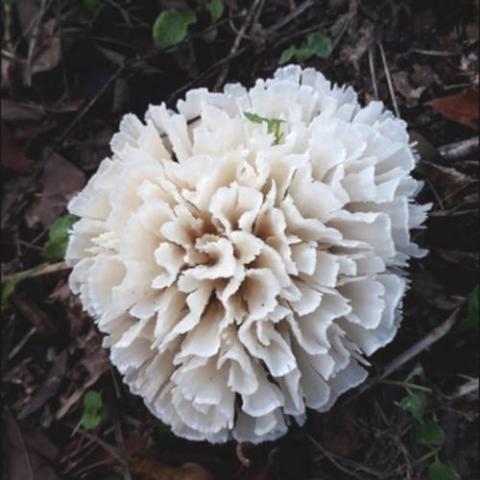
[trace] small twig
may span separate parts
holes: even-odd
[[[28,47],[27,60],[24,72],[24,81],[27,86],[31,86],[32,69],[32,65],[33,57],[37,43],[39,27],[43,16],[46,10],[46,0],[41,0],[41,3],[38,16],[33,26],[32,34],[30,38]]]
[[[91,108],[102,95],[108,88],[118,77],[124,69],[126,65],[122,65],[115,70],[96,94],[82,109],[76,116],[66,129],[55,142],[55,147],[63,143],[63,142],[68,136],[75,127],[83,118]]]
[[[464,158],[473,154],[479,149],[479,137],[474,137],[469,139],[445,145],[438,148],[439,153],[444,159],[449,160],[458,160]]]
[[[478,208],[471,208],[473,209],[457,210],[455,209],[447,210],[431,211],[429,214],[430,217],[454,217],[458,216],[469,215],[478,214],[479,212]]]
[[[232,57],[237,51],[240,45],[240,43],[247,29],[250,25],[258,6],[262,1],[262,5],[263,4],[262,0],[255,0],[252,5],[248,13],[244,23],[238,32],[235,39],[229,54],[228,57]],[[223,84],[230,68],[229,63],[226,63],[220,72],[213,89],[213,91],[218,91]]]
[[[450,398],[453,400],[469,395],[475,392],[478,399],[479,381],[479,377],[476,378],[472,378],[467,382],[463,384],[459,387],[457,389],[454,393]]]
[[[373,47],[370,47],[368,51],[368,56],[369,66],[372,82],[373,92],[375,100],[379,100],[379,94],[376,76],[374,58],[373,51]]]
[[[15,357],[15,356],[24,346],[28,341],[37,331],[37,327],[33,326],[27,333],[17,344],[10,352],[8,356],[9,361],[10,360]]]
[[[359,388],[358,393],[355,397],[363,393],[379,382],[382,381],[393,373],[400,369],[403,365],[411,360],[445,336],[455,324],[460,307],[453,311],[446,321],[431,331],[427,336],[423,338],[397,357],[385,367],[382,374],[376,379],[377,381],[370,383],[366,383],[361,387]]]
[[[431,346],[445,336],[451,329],[454,325],[460,308],[456,308],[451,314],[442,324],[432,330],[429,334],[400,355],[385,367],[384,371],[380,378],[384,379],[396,371],[409,361]]]
[[[342,460],[346,463],[351,464],[359,470],[363,471],[377,478],[381,478],[382,477],[381,473],[364,466],[345,458],[340,457],[332,453],[327,450],[313,437],[307,433],[306,436],[322,453],[333,465],[341,471],[352,477],[360,480],[364,480],[364,476],[361,476],[354,471],[350,470],[346,466],[341,465],[340,460]]]
[[[461,52],[458,53],[445,51],[436,51],[432,50],[418,49],[414,48],[410,50],[410,52],[428,56],[460,56]]]
[[[430,394],[432,393],[432,389],[430,388],[415,384],[405,381],[401,381],[382,379],[377,382],[374,383],[377,383],[396,386],[402,387],[406,389],[415,390]]]
[[[425,181],[429,187],[435,198],[439,207],[442,211],[445,210],[444,202],[442,200],[439,194],[436,190],[435,187],[431,181],[426,177],[425,176]]]
[[[122,466],[126,466],[127,464],[126,460],[119,454],[115,448],[103,440],[96,436],[84,430],[79,429],[77,433],[99,445],[101,447],[120,463]]]
[[[61,261],[63,262],[59,262],[52,264],[46,264],[43,266],[39,266],[37,270],[32,270],[26,278],[31,278],[38,277],[58,272],[69,270],[71,267],[67,266],[65,262]],[[14,274],[6,275],[2,278],[2,282],[7,282],[15,276],[15,272]]]
[[[297,7],[287,15],[281,19],[268,29],[272,32],[281,28],[299,16],[305,11],[310,8],[315,4],[315,0],[307,0]]]
[[[31,278],[34,277],[44,276],[45,275],[68,270],[71,268],[66,263],[62,261],[63,262],[58,262],[53,264],[49,264],[42,268],[38,270],[33,272],[30,276]]]
[[[167,101],[167,105],[172,103],[181,93],[195,85],[196,85],[204,81],[213,75],[218,68],[228,62],[234,58],[239,56],[243,54],[249,47],[249,45],[246,45],[234,53],[227,56],[217,62],[200,74],[200,76],[190,81],[174,91],[169,97]]]
[[[114,423],[114,430],[116,442],[121,456],[126,460],[124,465],[122,465],[122,469],[124,480],[133,480],[128,466],[127,451],[126,453],[125,443],[122,432],[120,423],[118,419],[119,418],[115,418]]]
[[[48,336],[54,334],[56,330],[53,323],[48,315],[35,304],[32,303],[23,296],[16,292],[14,292],[11,298],[14,305],[19,312],[32,323],[32,326],[36,327],[37,332],[41,335]]]
[[[334,24],[333,29],[335,29],[335,26],[340,25],[340,28],[332,43],[332,52],[336,50],[342,39],[344,35],[347,31],[352,21],[356,15],[358,11],[358,0],[349,0],[348,12],[341,16]]]
[[[385,52],[383,46],[381,42],[378,42],[378,44],[381,56],[387,82],[394,110],[397,117],[401,118],[393,84],[391,77],[390,72],[386,58]]]

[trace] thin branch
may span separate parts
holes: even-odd
[[[402,353],[385,367],[381,375],[377,378],[375,382],[365,384],[359,388],[357,396],[363,393],[379,382],[383,380],[401,368],[405,364],[433,345],[447,334],[455,324],[460,307],[457,307],[444,322],[411,347]]]
[[[231,49],[228,57],[232,57],[236,53],[245,34],[247,29],[250,25],[257,9],[259,6],[263,6],[263,0],[255,0],[252,5],[242,26],[238,32]],[[222,69],[218,77],[214,86],[213,91],[218,91],[223,84],[228,73],[230,66],[227,62]]]
[[[374,96],[375,100],[379,100],[379,94],[376,76],[375,66],[374,59],[373,51],[373,47],[370,47],[368,51],[368,58],[370,73],[371,74],[373,91]]]
[[[386,58],[385,52],[383,46],[381,42],[378,42],[378,44],[381,56],[387,82],[392,102],[395,113],[399,119],[401,118],[393,84],[391,77],[390,72]]]
[[[479,148],[479,137],[474,137],[469,139],[445,145],[438,148],[439,153],[444,159],[449,160],[458,160],[474,154]]]

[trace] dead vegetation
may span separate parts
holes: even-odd
[[[2,101],[1,124],[3,188],[2,193],[2,392],[6,477],[12,480],[103,479],[185,480],[346,479],[475,479],[480,473],[478,454],[478,288],[478,136],[478,2],[324,0],[224,0],[220,16],[205,7],[215,2],[186,1],[74,0],[5,0],[2,4]],[[309,52],[304,62],[319,69],[335,82],[353,84],[364,102],[379,98],[407,122],[422,158],[416,172],[426,183],[419,200],[435,203],[426,230],[418,233],[420,243],[431,251],[428,257],[411,265],[411,288],[405,301],[405,320],[395,342],[372,358],[371,382],[341,399],[331,413],[310,415],[305,427],[293,430],[278,442],[257,446],[228,444],[219,446],[184,441],[171,435],[124,386],[109,364],[99,334],[66,285],[68,272],[61,258],[61,229],[51,229],[52,222],[65,213],[66,202],[85,182],[109,150],[108,142],[122,114],[129,111],[142,115],[149,103],[167,102],[171,107],[189,87],[204,86],[219,90],[225,81],[253,82],[255,78],[270,75],[288,48],[294,56],[314,32],[329,40],[331,48]],[[178,44],[158,49],[152,39],[152,25],[161,11],[173,8],[194,11],[197,20]]]

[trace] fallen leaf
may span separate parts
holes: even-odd
[[[393,82],[396,90],[405,98],[407,106],[412,106],[416,105],[418,101],[425,89],[425,87],[421,86],[415,88],[411,83],[408,73],[405,71],[400,71],[398,72],[394,72],[392,75]]]
[[[2,122],[1,125],[1,166],[18,174],[24,175],[31,173],[34,165],[31,159],[26,156],[22,149],[17,143],[14,137],[11,129],[6,123]]]
[[[67,349],[64,349],[61,353],[57,355],[53,361],[52,365],[46,376],[44,383],[38,388],[27,405],[22,410],[18,415],[18,419],[23,419],[40,409],[47,401],[57,393],[66,372],[68,353]]]
[[[61,42],[60,37],[56,32],[56,19],[52,18],[40,26],[35,51],[33,57],[31,67],[33,74],[50,70],[56,67],[60,62],[62,54],[61,51]]]
[[[360,441],[355,419],[356,415],[353,409],[349,410],[333,410],[330,415],[323,417],[318,417],[321,423],[316,426],[316,430],[318,433],[318,438],[325,449],[334,454],[344,457],[348,457],[359,447]]]
[[[437,194],[446,208],[454,205],[456,201],[455,196],[466,188],[475,183],[475,179],[472,177],[461,172],[455,168],[442,166],[428,161],[424,161],[425,170],[426,176]]]
[[[153,459],[147,458],[142,459],[133,459],[129,465],[130,469],[138,476],[139,480],[213,480],[213,477],[210,472],[200,465],[195,463],[186,463],[180,466],[170,466],[162,464]]]
[[[434,83],[435,79],[435,74],[431,67],[428,65],[413,64],[413,72],[411,78],[413,85],[417,87],[424,87],[425,89],[429,87]]]
[[[56,413],[56,419],[59,420],[69,412],[72,407],[78,403],[88,389],[97,382],[102,375],[110,368],[110,364],[106,350],[101,347],[102,340],[96,328],[92,327],[86,334],[78,338],[78,345],[79,349],[83,350],[83,355],[80,360],[76,362],[75,369],[71,373],[72,378],[76,374],[76,370],[86,371],[86,376],[82,384],[62,397],[61,402],[61,406]]]
[[[7,468],[9,480],[60,480],[50,465],[55,460],[58,455],[58,449],[39,431],[26,431],[18,424],[11,414],[7,413],[5,421],[8,465]]]
[[[33,34],[33,26],[36,21],[38,21],[39,15],[39,10],[40,2],[33,0],[16,0],[14,3],[19,23],[20,29],[24,37],[30,38]]]
[[[445,118],[474,129],[478,129],[479,111],[479,98],[478,91],[472,89],[457,94],[436,98],[426,103],[428,105],[441,114]]]
[[[84,173],[72,164],[56,153],[52,153],[45,161],[42,178],[43,182],[43,188],[38,202],[29,212],[28,219],[30,224],[34,224],[40,222],[43,226],[48,227],[65,209],[67,202],[85,185],[85,177]]]
[[[37,121],[44,118],[45,114],[43,107],[33,104],[17,102],[6,99],[1,99],[1,119],[9,121]]]
[[[442,259],[449,263],[454,264],[459,264],[466,270],[475,273],[477,272],[477,267],[480,257],[478,253],[474,252],[468,252],[456,250],[447,250],[439,248],[435,248],[431,250],[436,252]]]

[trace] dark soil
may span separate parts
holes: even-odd
[[[445,145],[476,138],[478,125],[478,1],[311,0],[224,1],[225,11],[218,22],[216,39],[209,43],[203,38],[211,23],[204,1],[61,0],[4,0],[2,4],[2,223],[1,252],[3,292],[21,272],[29,270],[2,307],[2,381],[4,478],[15,480],[100,479],[199,480],[404,479],[447,480],[456,476],[435,476],[428,467],[437,461],[464,480],[479,479],[478,317],[478,202],[478,144],[457,155],[445,154]],[[320,32],[333,41],[333,53],[327,58],[313,57],[304,63],[318,69],[334,82],[352,84],[364,104],[377,97],[407,121],[422,158],[414,174],[426,182],[418,201],[434,203],[426,229],[414,234],[430,255],[412,263],[403,325],[395,341],[372,358],[370,387],[348,393],[328,414],[309,413],[307,423],[278,441],[258,446],[228,444],[219,446],[180,440],[148,413],[140,400],[130,394],[108,362],[98,332],[66,285],[68,272],[60,258],[45,258],[43,250],[51,223],[65,212],[66,201],[83,186],[109,151],[109,141],[124,113],[143,115],[148,105],[164,102],[173,107],[187,89],[199,86],[218,89],[224,81],[252,85],[256,78],[269,76],[278,67],[280,53],[292,45],[299,46],[311,32]],[[198,16],[186,39],[174,49],[160,50],[153,45],[152,26],[159,13],[166,8],[193,9]],[[432,422],[444,432],[445,441],[420,443],[418,431],[420,422],[398,404],[406,397],[416,400],[425,391],[426,407],[422,422]],[[379,378],[387,366],[418,341],[432,339],[431,332],[449,319],[454,326],[385,378]],[[101,421],[94,429],[85,427],[84,395],[92,390],[102,396]],[[236,50],[231,49],[251,11],[254,16]]]

